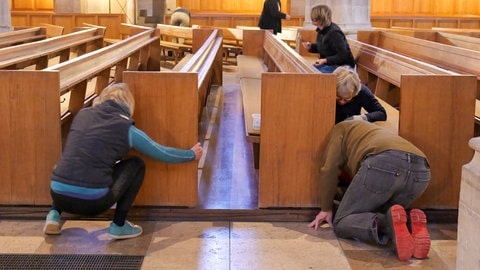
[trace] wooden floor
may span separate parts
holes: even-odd
[[[253,166],[252,151],[252,145],[246,141],[245,134],[243,112],[239,83],[236,77],[236,65],[224,65],[224,81],[223,86],[212,89],[201,122],[201,132],[200,137],[203,141],[205,152],[205,159],[199,163],[199,208],[206,209],[257,209],[258,195],[258,175]]]

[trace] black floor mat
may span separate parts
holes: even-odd
[[[43,270],[56,269],[54,270],[63,269],[75,270],[78,269],[98,269],[107,270],[114,269],[131,270],[141,269],[144,256],[107,255],[85,254],[13,254],[0,254],[0,269],[4,270],[11,269],[39,269]]]

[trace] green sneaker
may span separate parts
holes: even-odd
[[[60,225],[61,217],[58,211],[51,209],[47,215],[45,224],[43,230],[44,234],[51,235],[57,235],[61,234],[61,230]]]
[[[129,221],[125,221],[125,223],[123,226],[119,226],[112,222],[110,225],[109,230],[109,234],[111,238],[116,239],[124,239],[133,238],[138,236],[141,235],[143,231],[141,226],[137,225],[135,225]]]

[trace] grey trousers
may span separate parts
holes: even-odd
[[[424,192],[430,182],[430,170],[428,162],[425,158],[406,152],[393,150],[389,150],[376,155],[369,156],[364,160],[343,197],[334,218],[334,230],[337,236],[343,238],[354,238],[366,242],[381,244],[387,244],[389,240],[388,234],[383,233],[390,228],[379,228],[378,224],[385,224],[386,213],[392,205],[397,204],[407,207]]]

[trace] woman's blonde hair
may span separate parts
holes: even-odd
[[[327,27],[331,25],[332,21],[332,12],[330,8],[326,5],[317,5],[319,6],[314,6],[311,10],[311,20],[319,23],[323,26]]]
[[[337,75],[337,96],[343,97],[348,94],[352,94],[352,97],[356,96],[361,89],[361,83],[358,75],[351,67],[347,66],[340,66],[334,70],[333,74]]]
[[[134,98],[132,94],[129,89],[128,85],[125,83],[117,83],[109,86],[102,90],[100,94],[93,102],[93,106],[101,104],[107,100],[113,100],[118,103],[125,105],[129,109],[130,115],[133,115],[135,104]]]

